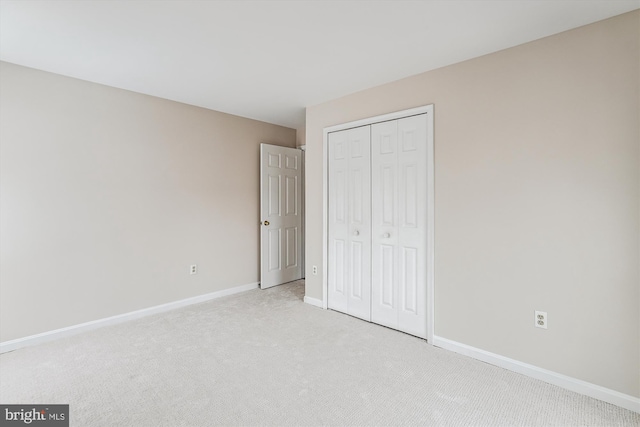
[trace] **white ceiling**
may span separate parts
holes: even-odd
[[[575,0],[359,1],[169,1],[147,0],[24,1],[2,0],[0,4],[0,56],[1,60],[138,92],[296,128],[304,124],[304,108],[360,90],[527,42],[639,8],[640,0]]]

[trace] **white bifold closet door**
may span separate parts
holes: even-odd
[[[427,333],[426,303],[427,273],[427,115],[423,114],[330,133],[328,138],[328,307],[367,320],[424,338]]]
[[[427,226],[427,119],[425,114],[371,125],[372,143],[371,147],[372,181],[372,284],[371,321],[421,337],[426,338]]]
[[[328,219],[329,223],[328,240],[329,273],[328,278],[328,307],[369,321],[371,317],[371,236],[370,125],[330,134],[328,140],[329,172],[329,200]]]

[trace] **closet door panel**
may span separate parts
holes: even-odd
[[[328,307],[337,311],[347,312],[348,302],[348,255],[348,205],[349,201],[348,186],[348,136],[346,132],[337,132],[329,135],[328,140],[329,173],[328,182],[328,192],[329,196],[328,205],[328,268]]]
[[[349,225],[347,230],[349,243],[348,263],[349,267],[349,291],[347,296],[348,314],[370,321],[371,317],[371,221],[370,139],[370,126],[365,126],[348,130],[349,160],[348,174],[349,190]]]
[[[426,274],[427,224],[427,178],[426,174],[427,164],[426,140],[427,136],[427,115],[419,115],[398,120],[398,167],[400,179],[398,206],[398,237],[399,267],[400,273],[398,279],[399,296],[398,317],[398,329],[426,339],[426,288],[427,278]]]
[[[366,320],[370,321],[371,277],[371,233],[370,136],[370,127],[366,126],[343,131],[331,133],[328,138],[329,170],[329,223],[328,244],[329,250],[328,307]]]
[[[397,243],[398,203],[399,177],[397,172],[398,154],[398,121],[390,121],[372,125],[371,129],[372,141],[371,145],[372,183],[372,261],[373,267],[371,317],[373,322],[394,328],[398,328],[398,258]]]

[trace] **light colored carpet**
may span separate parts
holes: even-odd
[[[571,426],[640,425],[639,414],[426,344],[423,340],[335,312],[322,310],[302,303],[303,283],[295,282],[267,290],[256,290],[94,331],[0,356],[0,403],[70,403],[71,426],[202,426],[225,425],[378,425]]]

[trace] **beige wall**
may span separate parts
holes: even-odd
[[[307,189],[306,295],[322,299],[322,276],[311,276],[312,265],[322,266],[322,128],[328,126],[431,103],[435,104],[436,213],[435,249],[436,335],[635,396],[640,396],[640,285],[639,268],[640,208],[640,129],[639,116],[640,10],[510,49],[380,86],[307,109]],[[548,311],[549,330],[534,328],[534,310]]]
[[[304,126],[300,127],[296,130],[296,146],[299,147],[304,146],[306,143],[306,129]]]
[[[228,288],[259,281],[259,142],[295,147],[295,130],[9,64],[0,63],[0,211],[1,215],[0,340],[4,341]],[[188,274],[188,265],[197,264],[200,272],[193,277]]]

